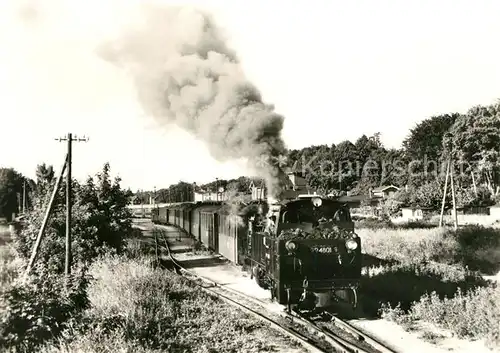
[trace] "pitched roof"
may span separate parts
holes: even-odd
[[[392,185],[388,185],[384,186],[381,186],[373,189],[372,192],[377,192],[384,191],[390,188],[394,188],[398,190],[400,189],[399,187]]]
[[[377,196],[369,198],[369,195],[353,195],[351,196],[342,196],[337,198],[337,201],[342,202],[354,202],[366,200],[378,200],[382,198]]]

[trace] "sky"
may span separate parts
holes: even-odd
[[[195,6],[210,10],[224,29],[230,45],[238,54],[247,77],[259,88],[266,102],[274,104],[277,112],[285,117],[283,137],[288,147],[299,148],[314,144],[332,144],[379,132],[386,147],[399,147],[411,128],[420,121],[433,115],[465,111],[474,105],[493,103],[500,95],[500,20],[500,2],[495,0],[377,1],[294,0],[287,3],[278,0],[256,1],[177,1],[157,0],[156,3]],[[139,0],[65,0],[24,1],[6,0],[0,5],[0,71],[1,109],[0,166],[11,167],[30,177],[34,177],[36,165],[45,162],[61,169],[66,145],[53,139],[69,133],[89,136],[89,142],[73,143],[73,174],[78,180],[97,173],[106,161],[110,162],[112,173],[121,177],[123,185],[134,190],[166,187],[181,180],[201,183],[220,178],[236,177],[246,173],[241,161],[218,163],[209,154],[203,143],[175,126],[161,127],[143,113],[132,82],[127,73],[104,61],[94,53],[97,45],[120,30],[135,14],[134,10]]]

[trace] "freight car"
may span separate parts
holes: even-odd
[[[207,247],[248,270],[259,285],[270,290],[271,297],[281,304],[286,304],[289,310],[294,306],[308,310],[329,306],[333,300],[342,299],[349,301],[355,307],[357,303],[357,290],[361,274],[361,242],[355,232],[348,208],[336,200],[315,197],[311,198],[288,200],[272,205],[257,203],[249,205],[235,213],[233,209],[221,202],[172,204],[155,210],[152,214],[153,222],[174,225],[196,238]]]

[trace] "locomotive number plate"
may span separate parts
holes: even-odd
[[[332,247],[328,246],[314,246],[316,247],[311,247],[311,251],[314,253],[333,253],[333,251]]]

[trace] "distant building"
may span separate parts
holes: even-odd
[[[500,205],[494,205],[489,208],[490,215],[493,219],[500,220]]]
[[[373,196],[374,197],[379,197],[383,199],[385,199],[393,196],[396,192],[400,190],[401,189],[393,185],[386,185],[388,186],[383,186],[372,189],[370,192]]]
[[[287,178],[286,180],[282,180],[285,185],[282,191],[283,198],[287,199],[291,199],[295,198],[299,195],[308,194],[315,194],[316,191],[307,187],[307,183],[305,178],[300,173],[296,172],[290,172],[286,174]],[[252,200],[266,200],[268,195],[267,195],[265,183],[263,181],[262,184],[257,184],[252,182],[249,186],[252,196]]]
[[[337,198],[338,201],[347,204],[349,208],[361,208],[363,204],[367,206],[375,207],[379,206],[380,202],[381,200],[382,202],[382,197],[377,196],[377,197],[373,196],[371,197],[368,195],[354,195],[350,196],[341,196]]]
[[[412,221],[421,220],[427,217],[428,217],[432,216],[435,212],[436,211],[432,208],[428,208],[415,206],[416,207],[405,207],[401,208],[401,218],[407,221]]]
[[[224,201],[229,199],[229,194],[226,192],[221,192],[217,193],[213,192],[205,192],[201,193],[199,192],[195,192],[194,195],[194,200],[195,202],[216,201]]]
[[[265,183],[263,182],[258,185],[253,181],[252,180],[249,186],[249,190],[251,193],[251,199],[254,200],[265,200],[266,198],[266,190]]]

